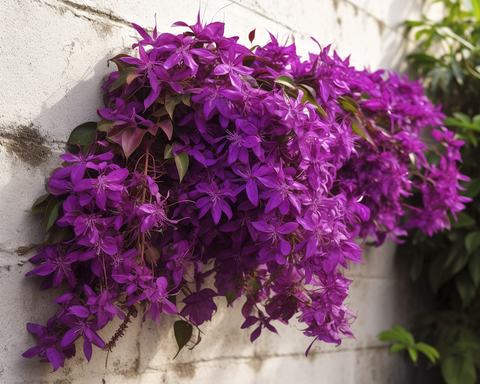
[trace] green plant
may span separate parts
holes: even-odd
[[[473,199],[461,213],[449,217],[451,229],[429,237],[415,229],[411,236],[398,250],[401,258],[411,258],[410,277],[416,285],[427,284],[435,296],[432,310],[416,319],[417,338],[436,347],[442,357],[439,361],[439,367],[446,384],[477,384],[480,367],[480,153],[478,149],[480,122],[480,0],[437,0],[430,3],[441,2],[445,9],[445,17],[438,23],[425,17],[420,21],[407,21],[419,43],[420,52],[414,53],[408,56],[413,68],[420,77],[432,101],[443,104],[443,110],[449,117],[444,120],[445,125],[456,130],[456,138],[466,141],[460,152],[463,160],[462,173],[471,178],[461,183],[464,188],[462,195]],[[433,151],[427,156],[432,162],[439,155]]]
[[[379,340],[387,342],[394,342],[390,349],[390,353],[393,354],[403,350],[407,350],[410,357],[415,364],[418,360],[418,353],[421,352],[434,364],[440,357],[439,352],[434,348],[423,342],[416,343],[413,335],[402,327],[400,325],[394,324],[392,329],[381,332],[378,336]]]

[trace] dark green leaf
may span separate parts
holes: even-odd
[[[75,235],[71,227],[60,227],[55,224],[51,227],[51,228],[44,242],[42,243],[45,245],[54,245],[60,242],[71,240]]]
[[[283,75],[281,75],[275,79],[275,83],[285,86],[288,88],[295,89],[295,85],[293,79],[292,80],[289,76]]]
[[[431,82],[429,88],[430,93],[434,94],[437,91],[438,87],[441,77],[442,71],[440,70],[442,69],[437,67],[428,72],[427,76],[431,76]]]
[[[454,242],[448,251],[448,257],[445,261],[443,267],[444,271],[443,272],[444,277],[449,279],[450,278],[461,270],[467,263],[469,259],[469,253],[467,253],[464,245],[464,241],[463,236],[460,236],[457,241]]]
[[[448,280],[448,269],[444,268],[445,261],[448,259],[449,254],[448,250],[447,250],[435,256],[433,260],[430,264],[428,274],[429,281],[432,291],[436,294],[442,284]]]
[[[456,80],[458,84],[463,85],[464,81],[464,76],[463,72],[455,58],[453,56],[451,63],[451,65],[452,71]]]
[[[468,189],[460,193],[464,196],[466,196],[472,198],[476,197],[480,191],[480,178],[473,178],[468,182],[462,183],[462,187],[464,187]]]
[[[480,249],[477,249],[472,255],[469,261],[468,266],[468,270],[474,284],[478,289],[480,282]]]
[[[477,376],[474,364],[473,359],[466,358],[463,356],[450,356],[441,360],[441,372],[443,377],[448,384],[475,384]]]
[[[475,220],[466,213],[463,211],[456,213],[457,221],[455,221],[451,215],[450,213],[449,216],[452,229],[453,228],[462,228],[471,226],[476,224]]]
[[[109,89],[109,93],[116,89],[122,86],[127,82],[127,78],[130,73],[133,73],[139,68],[135,67],[128,67],[124,69],[123,69],[119,76],[112,85]]]
[[[34,203],[32,206],[31,211],[33,213],[41,213],[45,211],[46,207],[48,204],[47,198],[51,195],[50,193],[46,193],[38,198]]]
[[[413,258],[410,269],[410,276],[413,282],[417,281],[420,276],[421,272],[423,268],[424,260],[424,255],[425,254],[421,253],[420,254],[416,254]]]
[[[455,277],[454,281],[458,292],[462,300],[463,307],[465,308],[471,301],[475,297],[476,293],[476,288],[467,271],[463,270],[457,275]]]
[[[248,284],[254,288],[257,289],[261,288],[261,284],[259,282],[252,278],[251,277],[248,281]]]
[[[47,231],[52,227],[56,220],[58,216],[58,211],[60,207],[63,203],[63,200],[59,200],[57,197],[53,197],[49,202],[47,206],[45,211],[45,215],[46,231]]]
[[[187,171],[189,164],[189,157],[187,153],[183,152],[176,156],[174,156],[175,161],[179,175],[179,181],[181,182]]]
[[[76,127],[71,133],[69,138],[67,142],[69,144],[75,144],[83,146],[87,146],[91,144],[95,137],[97,127],[97,123],[93,122],[87,122]]]
[[[407,56],[408,59],[412,59],[413,60],[417,63],[436,63],[440,61],[436,58],[430,55],[423,53],[415,53]]]
[[[467,250],[468,254],[470,254],[477,249],[478,246],[480,246],[480,229],[476,231],[470,232],[465,238],[465,246]]]
[[[178,355],[178,354],[185,345],[190,341],[192,334],[193,329],[192,325],[185,321],[181,320],[180,321],[176,321],[174,324],[174,332],[177,343],[179,349],[177,353],[174,358],[175,359]]]
[[[235,294],[233,292],[229,291],[227,291],[226,296],[227,301],[228,305],[232,304],[237,298]]]

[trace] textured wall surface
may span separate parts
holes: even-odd
[[[40,278],[24,276],[32,267],[27,260],[33,253],[18,257],[14,250],[19,246],[42,241],[43,232],[42,218],[29,212],[30,205],[44,192],[44,181],[60,163],[58,156],[64,151],[64,144],[73,128],[83,122],[97,119],[96,109],[102,106],[100,88],[103,78],[110,70],[106,60],[119,53],[128,52],[137,35],[128,22],[153,28],[155,12],[160,30],[165,31],[176,20],[195,21],[199,3],[192,0],[1,0],[0,51],[2,55],[0,106],[0,251],[0,383],[98,384],[203,383],[278,383],[309,382],[334,384],[389,383],[411,383],[413,373],[410,365],[399,357],[390,357],[386,346],[376,340],[376,335],[395,321],[406,321],[405,310],[411,304],[405,279],[393,258],[394,247],[390,243],[380,249],[369,250],[365,257],[366,265],[353,265],[346,275],[356,279],[351,286],[350,306],[359,316],[353,327],[357,340],[346,340],[337,348],[326,345],[315,347],[307,359],[303,354],[310,342],[294,327],[277,326],[281,335],[264,335],[254,344],[249,343],[249,333],[241,330],[240,302],[228,311],[224,299],[217,300],[219,311],[204,328],[203,342],[192,351],[185,350],[173,361],[176,349],[172,328],[173,319],[164,317],[159,327],[151,321],[143,323],[137,318],[110,356],[96,349],[89,365],[81,356],[67,361],[65,368],[51,374],[51,366],[23,358],[19,355],[35,343],[34,337],[25,330],[26,322],[43,323],[56,311],[52,301],[62,291],[39,291]],[[400,25],[404,19],[419,17],[418,0],[305,0],[294,3],[287,0],[211,0],[202,6],[205,20],[225,20],[227,35],[239,35],[245,43],[250,30],[257,28],[257,42],[267,42],[267,29],[283,41],[293,34],[300,52],[318,49],[309,37],[314,35],[323,46],[331,43],[341,56],[352,55],[352,63],[359,67],[382,68],[399,68],[407,43]],[[115,324],[100,332],[106,340],[115,332]]]

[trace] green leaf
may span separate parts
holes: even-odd
[[[431,28],[425,28],[423,29],[422,29],[415,33],[415,40],[419,41],[418,40],[422,37],[421,36],[427,33],[431,32]]]
[[[392,345],[390,349],[390,353],[393,354],[398,352],[407,348],[404,344],[400,344],[396,343]]]
[[[411,347],[408,347],[408,352],[410,357],[414,363],[416,363],[418,359],[418,352],[415,348]]]
[[[467,250],[468,254],[470,254],[477,249],[480,244],[480,229],[476,231],[470,232],[465,238],[465,246]]]
[[[60,200],[56,197],[53,197],[49,202],[47,206],[45,211],[45,215],[46,231],[48,231],[53,225],[55,223],[58,216],[58,211],[64,200]]]
[[[103,132],[109,133],[113,127],[115,122],[116,121],[105,120],[107,119],[101,119],[97,124],[97,130]]]
[[[441,35],[450,37],[456,40],[460,43],[464,45],[466,47],[472,50],[475,50],[475,47],[470,43],[452,31],[452,29],[446,26],[442,26],[444,27],[437,28],[436,31]]]
[[[353,133],[358,135],[362,137],[366,140],[376,148],[377,146],[371,137],[369,133],[365,131],[357,125],[356,124],[352,122],[351,127]]]
[[[446,250],[435,256],[430,264],[428,274],[429,281],[432,291],[436,294],[442,284],[448,280],[447,271],[449,270],[444,268],[445,262],[448,258],[450,253]]]
[[[473,116],[472,120],[473,124],[480,126],[480,115],[477,115]]]
[[[480,191],[480,178],[473,178],[468,182],[462,183],[462,187],[467,188],[466,190],[461,192],[462,195],[468,197],[473,198],[477,196]]]
[[[178,355],[182,348],[190,341],[192,334],[193,329],[192,325],[185,321],[181,320],[180,321],[176,321],[174,324],[174,332],[177,343],[179,349],[177,353],[174,357],[173,359],[175,359]]]
[[[71,144],[75,145],[75,144],[83,146],[87,146],[91,144],[95,138],[96,131],[97,127],[97,123],[93,122],[88,122],[78,126],[72,131],[68,140],[66,144]]]
[[[475,220],[473,218],[463,211],[456,213],[457,221],[454,220],[452,215],[450,213],[449,215],[451,226],[451,228],[455,229],[456,228],[462,228],[471,226],[476,224]]]
[[[474,364],[473,359],[462,356],[450,356],[441,360],[441,372],[443,377],[448,384],[475,384],[477,376]]]
[[[473,4],[474,14],[476,18],[478,22],[479,20],[480,22],[480,0],[471,0],[472,6]]]
[[[471,123],[471,119],[470,116],[464,113],[460,112],[454,112],[453,115],[454,117],[462,122],[467,123]]]
[[[285,75],[280,75],[282,76],[277,77],[274,82],[281,85],[286,86],[286,87],[291,89],[295,89],[295,85],[294,81],[290,77]]]
[[[46,207],[48,204],[47,198],[52,195],[50,193],[46,193],[38,198],[34,203],[32,206],[30,211],[33,213],[41,213],[45,211]]]
[[[431,77],[431,82],[429,87],[429,91],[433,94],[437,91],[438,87],[441,77],[442,73],[441,68],[437,67],[427,73],[427,77]]]
[[[191,94],[187,93],[183,94],[182,93],[181,99],[183,104],[185,104],[185,105],[190,107],[191,106],[190,102],[191,96]]]
[[[440,358],[440,356],[438,350],[431,346],[425,343],[421,342],[420,342],[415,345],[416,349],[424,354],[434,363],[437,361],[435,360]]]
[[[464,81],[464,76],[463,72],[458,63],[454,57],[452,57],[452,60],[450,64],[452,69],[452,71],[456,80],[459,85],[463,85]]]
[[[469,304],[476,294],[476,290],[475,285],[471,279],[467,271],[463,270],[458,274],[455,277],[454,281],[458,292],[462,300],[462,304],[464,308]]]
[[[470,256],[468,252],[466,252],[464,244],[464,240],[463,236],[460,236],[457,241],[454,242],[448,251],[448,256],[443,265],[443,277],[448,279],[460,271],[468,262]]]
[[[444,125],[447,126],[454,126],[464,128],[475,131],[480,132],[480,126],[475,124],[463,122],[464,121],[460,121],[450,118],[446,118],[448,119],[443,120]]]
[[[116,89],[122,86],[127,82],[127,78],[130,73],[134,73],[139,68],[135,67],[128,67],[124,69],[123,69],[119,76],[112,85],[109,89],[109,93]]]
[[[426,25],[425,24],[425,22],[423,21],[413,21],[409,20],[405,21],[405,23],[407,26],[413,27]]]
[[[227,304],[229,305],[233,303],[237,298],[237,297],[233,292],[229,291],[228,290],[226,294]]]
[[[309,86],[304,84],[301,84],[297,87],[300,89],[304,92],[304,94],[302,98],[302,102],[306,102],[307,101],[316,106],[319,113],[324,116],[327,116],[326,112],[323,109],[319,104],[316,99],[316,95],[314,89]]]
[[[358,111],[359,107],[355,100],[352,99],[352,98],[344,96],[345,97],[339,97],[338,100],[342,106],[345,111],[350,112],[354,112]]]
[[[417,281],[420,276],[424,263],[424,255],[425,254],[422,253],[415,255],[411,264],[410,271],[410,276],[413,282]]]
[[[440,61],[436,58],[430,55],[423,53],[415,53],[408,55],[407,58],[413,60],[417,63],[433,63],[433,64],[438,62]]]
[[[407,344],[410,345],[414,345],[415,343],[415,341],[413,335],[404,328],[399,325],[395,324],[394,323],[393,327],[398,333],[402,334],[403,337],[407,340]]]
[[[169,159],[173,157],[173,147],[178,143],[173,143],[172,145],[168,144],[166,146],[164,152],[164,159]]]
[[[381,332],[378,336],[379,340],[387,342],[392,341],[399,341],[403,343],[407,342],[406,341],[404,337],[400,334],[397,332],[393,330],[386,330]]]
[[[184,95],[169,96],[168,93],[165,99],[165,108],[169,115],[171,120],[173,120],[173,116],[175,108],[178,104],[182,103],[182,96]]]
[[[75,233],[73,231],[71,227],[60,227],[55,224],[54,224],[48,233],[47,237],[43,243],[43,244],[48,246],[50,245],[54,245],[60,242],[67,241],[72,239],[75,237]]]
[[[186,173],[187,170],[189,165],[189,157],[187,153],[183,152],[176,156],[174,156],[175,161],[179,175],[179,181],[181,182]]]
[[[478,288],[478,287],[480,283],[480,249],[477,249],[473,254],[470,259],[468,265],[468,270],[471,278],[475,286]]]

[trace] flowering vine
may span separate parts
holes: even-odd
[[[225,296],[229,305],[244,295],[242,328],[252,328],[252,342],[266,329],[276,333],[274,322],[288,323],[295,315],[304,326],[303,333],[315,340],[341,344],[341,337],[351,337],[350,322],[356,316],[344,303],[351,281],[342,276],[340,267],[348,268],[348,262],[361,262],[361,248],[353,239],[370,235],[380,244],[388,237],[400,242],[408,227],[419,227],[429,235],[449,226],[447,211],[459,212],[467,198],[459,197],[459,141],[441,124],[442,113],[428,102],[420,85],[394,73],[359,71],[325,47],[304,61],[296,54],[295,45],[281,46],[272,34],[270,43],[249,49],[237,43],[238,37],[224,37],[224,23],[201,24],[199,20],[194,26],[179,22],[173,25],[188,29],[179,35],[153,31],[152,35],[133,23],[141,38],[137,45],[139,58],[121,55],[111,59],[118,67],[103,84],[105,107],[98,110],[101,121],[80,125],[70,135],[71,152],[61,156],[66,163],[47,182],[48,193],[35,202],[34,209],[46,211],[47,238],[31,261],[39,265],[27,274],[45,276],[41,289],[56,287],[66,280],[68,292],[55,300],[60,309],[45,325],[28,324],[28,330],[38,335],[39,343],[22,355],[51,362],[55,370],[75,353],[75,341],[82,338],[84,354],[90,361],[93,345],[110,350],[138,311],[158,322],[163,314],[180,316],[174,327],[180,350],[189,340],[193,329],[210,320],[217,309],[214,297]],[[96,333],[117,316],[124,322],[108,343]],[[423,151],[435,148],[439,161],[428,162]],[[413,203],[407,199],[417,189],[424,200]],[[437,127],[427,139],[426,127]],[[180,292],[185,296],[181,304],[176,298]],[[204,282],[213,277],[213,285]]]

